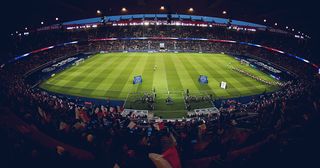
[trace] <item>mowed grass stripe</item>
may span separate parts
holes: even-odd
[[[228,55],[225,55],[226,60],[227,58],[231,63],[232,61],[232,66],[237,67],[238,67],[247,71],[255,75],[255,76],[262,77],[266,77],[266,80],[270,81],[274,81],[274,79],[270,77],[266,74],[258,70],[251,67],[252,66],[243,65],[233,57]],[[221,60],[216,60],[219,61]],[[235,74],[237,74],[236,72]],[[240,73],[239,75],[241,75]],[[251,79],[250,77],[249,79]]]
[[[125,68],[120,72],[119,73],[118,77],[116,78],[111,86],[106,92],[105,94],[108,95],[112,95],[118,97],[116,98],[120,98],[120,93],[123,92],[123,88],[124,88],[126,84],[131,83],[131,84],[133,83],[129,82],[129,77],[131,77],[131,73],[133,73],[133,71],[137,65],[138,65],[141,58],[141,56],[130,54],[131,59],[127,61],[129,61]]]
[[[99,64],[95,64],[97,65],[93,67],[95,68],[91,70],[88,70],[85,76],[76,84],[73,86],[81,86],[85,88],[87,88],[89,84],[93,82],[99,78],[104,78],[104,76],[103,75],[99,76],[98,74],[99,74],[103,71],[114,62],[117,58],[115,57],[111,57],[107,59],[108,58],[104,55],[105,56],[98,56],[104,58],[101,60],[96,60],[99,61]]]
[[[165,64],[166,74],[168,82],[169,91],[183,91],[183,87],[181,83],[180,77],[177,72],[177,70],[174,64],[172,54],[172,52],[165,57]]]
[[[158,68],[154,72],[153,82],[153,86],[156,90],[157,94],[158,93],[166,94],[168,91],[168,83],[166,75],[166,72],[164,58],[163,54],[161,57],[161,53],[156,53],[156,64]]]
[[[64,79],[60,80],[57,82],[56,81],[56,85],[65,86],[73,86],[77,84],[78,82],[82,81],[83,77],[84,79],[84,74],[87,74],[88,70],[89,69],[96,66],[98,61],[97,61],[94,63],[90,64],[82,65],[82,68],[77,72],[73,72],[68,76],[70,77],[65,77]],[[80,64],[79,66],[81,66]]]
[[[139,92],[143,92],[147,91],[148,92],[152,90],[154,86],[153,87],[154,75],[155,77],[153,68],[156,63],[156,56],[158,55],[153,54],[149,54],[147,55],[142,56],[147,58],[147,59],[146,63],[144,65],[142,73],[141,73],[143,80],[142,84],[139,84],[133,91]]]
[[[90,92],[87,92],[87,94],[93,97],[96,96],[102,96],[104,95],[102,91],[100,91],[98,92],[102,94],[98,94],[100,95],[92,94],[96,90],[98,85],[108,76],[112,69],[112,67],[117,66],[118,62],[122,59],[121,58],[120,56],[112,57],[108,54],[107,54],[103,56],[105,58],[101,61],[101,65],[98,66],[94,72],[93,71],[91,77],[86,80],[84,79],[83,81],[85,82],[81,82],[82,86],[84,91],[88,89],[90,89]]]
[[[188,72],[188,71],[184,65],[179,58],[184,56],[180,54],[173,54],[172,56],[174,61],[174,65],[177,71],[177,75],[178,74],[181,81],[181,85],[183,86],[183,90],[186,91],[186,89],[189,89],[191,91],[199,92],[198,88],[197,83],[194,82],[193,78]],[[184,57],[183,59],[185,59]]]
[[[105,92],[104,93],[98,92],[100,95],[107,96],[111,98],[118,98],[118,94],[120,90],[111,90],[117,92],[113,92],[112,93],[110,88],[115,84],[124,85],[123,82],[117,81],[118,77],[123,75],[127,68],[129,68],[128,65],[133,59],[134,57],[124,53],[120,53],[122,54],[118,56],[124,58],[120,60],[116,66],[111,68],[112,70],[108,76],[96,87],[98,91],[101,90],[105,90]],[[121,83],[115,83],[116,81]],[[108,91],[108,95],[107,93]],[[96,92],[95,93],[96,95]]]
[[[228,88],[235,88],[231,91],[234,92],[236,92],[229,95],[241,95],[240,90],[236,89],[242,86],[244,87],[248,87],[249,86],[244,84],[238,79],[242,79],[243,76],[234,76],[234,72],[227,67],[227,66],[229,63],[229,61],[228,60],[224,60],[224,62],[220,61],[216,61],[211,63],[211,66],[209,65],[207,60],[204,59],[204,57],[201,57],[198,61],[208,66],[203,66],[211,69],[208,71],[212,71],[215,72],[211,75],[220,80],[219,83],[219,85],[221,81],[223,81],[227,82]],[[219,73],[222,71],[223,71],[230,75],[228,75]],[[230,93],[230,90],[225,90],[229,93]],[[214,66],[214,68],[211,67]],[[218,60],[220,59],[215,59]]]
[[[190,88],[189,91],[192,92],[196,92],[196,93],[201,91],[204,90],[202,91],[212,90],[209,86],[205,84],[201,85],[199,84],[198,79],[198,78],[200,74],[197,70],[190,62],[188,57],[186,56],[184,57],[180,56],[179,58],[185,68],[189,74],[189,75],[193,81],[193,82],[196,87],[197,88]]]
[[[249,77],[236,72],[228,68],[228,69],[223,71],[228,72],[229,72],[230,76],[231,76],[241,84],[243,86],[235,85],[237,86],[237,90],[239,90],[241,94],[238,96],[250,95],[259,94],[263,92],[268,86]],[[237,66],[241,65],[239,62],[232,57],[227,55],[222,55],[226,57],[225,58],[224,60],[232,63],[232,66]],[[246,67],[242,67],[243,70],[243,68],[247,69],[251,69],[253,68],[249,67],[245,66]],[[221,68],[225,68],[219,64],[217,64],[217,66],[221,66]],[[221,59],[218,59],[217,62],[221,62]],[[257,70],[253,69],[254,71],[258,71]],[[218,56],[220,56],[219,54]],[[233,92],[233,89],[232,90]]]
[[[269,90],[269,88],[270,86],[261,82],[255,80],[250,77],[244,75],[239,73],[232,70],[231,70],[235,76],[239,76],[239,77],[235,79],[240,79],[242,80],[237,80],[243,84],[244,85],[249,87],[246,87],[251,89],[242,89],[243,94],[247,95],[258,94],[259,94],[265,91],[265,90]],[[260,77],[266,76],[266,74],[262,73],[254,73],[259,71],[249,66],[243,65],[241,65],[239,61],[235,60],[233,57],[229,56],[227,56],[227,58],[234,61],[233,66],[239,67],[240,68],[246,71],[254,74],[255,76]],[[271,80],[272,82],[272,78],[270,79],[269,77],[269,81]]]
[[[230,67],[228,67],[229,63],[231,63],[231,65],[237,64],[239,62],[234,59],[233,59],[227,55],[222,55],[218,54],[220,55],[216,55],[213,57],[217,57],[215,60],[214,58],[216,69],[216,71],[225,78],[232,78],[241,85],[244,86],[253,86],[255,85],[254,81],[249,78],[248,80],[238,80],[241,79],[246,76],[244,76],[238,73],[233,72],[235,71],[230,70]],[[219,58],[221,58],[222,59],[216,59]],[[243,78],[246,79],[248,78]],[[223,57],[223,60],[222,58]]]
[[[86,62],[86,61],[81,64],[77,66],[73,66],[57,74],[53,77],[52,77],[46,81],[46,82],[41,85],[44,85],[49,84],[49,85],[45,87],[48,89],[50,89],[50,87],[55,86],[68,86],[69,83],[72,78],[73,77],[77,77],[75,76],[79,75],[79,72],[77,72],[78,69],[83,66],[85,67],[86,65],[95,64],[96,62],[95,57],[91,57],[86,60],[89,62]]]
[[[192,59],[195,65],[197,65],[197,68],[200,69],[204,69],[205,74],[202,75],[208,75],[209,77],[209,84],[214,86],[211,86],[213,89],[214,87],[213,92],[220,92],[220,95],[225,96],[231,96],[235,94],[240,94],[240,93],[233,85],[230,79],[225,78],[223,75],[219,74],[219,71],[217,71],[217,67],[215,62],[209,62],[205,60],[202,60],[205,58],[202,56],[200,56],[196,58],[198,59],[194,59],[194,56]],[[222,81],[226,81],[228,84],[230,88],[234,88],[232,92],[231,91],[227,89],[225,90],[220,88],[220,82]],[[214,67],[216,68],[213,68]],[[213,80],[215,81],[212,81]]]
[[[209,81],[210,80],[208,84],[212,89],[219,88],[219,85],[220,81],[216,79],[218,78],[215,76],[211,76],[211,74],[206,67],[215,66],[216,63],[211,63],[205,62],[206,64],[205,63],[200,61],[200,59],[205,57],[200,54],[197,53],[192,55],[189,58],[190,62],[192,62],[195,68],[199,71],[201,71],[201,75],[205,75],[209,77]]]
[[[160,92],[162,94],[157,94],[157,98],[156,111],[170,111],[184,110],[185,106],[184,105],[182,93],[183,89],[178,75],[176,72],[176,70],[171,61],[171,53],[161,53],[161,55],[158,55],[162,57],[163,65],[161,65],[162,68],[165,72],[165,76],[167,83],[168,90],[167,95],[164,91],[164,93]],[[169,96],[173,99],[174,105],[168,105],[165,103],[165,99]],[[159,93],[158,90],[157,93]]]
[[[223,56],[227,58],[228,59],[223,59],[223,62],[221,59],[217,59],[216,61],[216,65],[222,70],[217,71],[226,78],[228,78],[225,76],[231,77],[235,80],[241,85],[243,86],[252,87],[252,89],[256,89],[257,82],[248,77],[233,71],[233,70],[229,69],[231,68],[227,66],[230,62],[232,64],[230,65],[235,65],[239,64],[239,62],[231,57],[226,55]],[[219,55],[216,57],[220,57],[220,55]],[[226,73],[221,73],[221,72],[225,72]],[[228,75],[225,74],[228,73]]]
[[[220,62],[216,65],[218,66],[222,69],[228,69],[224,71],[226,71],[230,72],[229,74],[236,80],[237,80],[238,83],[243,86],[252,87],[253,89],[257,89],[256,88],[255,86],[257,85],[256,81],[251,79],[251,78],[244,75],[240,74],[236,72],[235,72],[226,66],[227,62],[231,62],[233,66],[235,64],[241,64],[233,58],[229,56],[226,55],[225,57],[228,58],[225,62],[222,62],[222,61],[218,59],[217,62]],[[223,67],[222,64],[225,64]]]
[[[237,66],[238,67],[241,69],[245,68],[246,71],[265,80],[272,82],[273,81],[277,81],[271,77],[267,74],[263,72],[258,70],[251,67],[247,67],[246,65],[241,65],[239,62]]]
[[[134,76],[138,75],[142,75],[142,78],[144,78],[144,76],[142,74],[143,70],[144,72],[145,65],[147,62],[148,56],[145,56],[137,53],[133,53],[135,56],[136,54],[138,58],[139,56],[139,61],[137,61],[134,69],[131,73],[128,79],[127,80],[126,85],[122,88],[122,92],[121,92],[119,97],[124,97],[126,98],[129,93],[133,91],[134,92],[136,92],[136,89],[142,84],[134,85],[133,84],[133,80]]]
[[[263,90],[259,87],[263,86],[263,89],[266,85],[265,84],[258,82],[251,78],[242,74],[236,72],[229,68],[227,70],[233,78],[237,80],[240,85],[237,85],[237,89],[241,92],[241,94],[237,96],[244,96],[256,94],[260,94],[264,89]],[[240,65],[240,63],[232,57],[231,56],[227,56],[227,57],[230,61],[232,63],[232,67],[234,65]],[[250,67],[245,67],[248,68],[252,68]]]
[[[66,70],[61,73],[62,77],[65,73],[66,76],[65,76],[60,79],[59,78],[60,72],[57,77],[58,78],[53,78],[55,85],[63,86],[67,85],[66,86],[72,85],[76,82],[80,81],[81,78],[85,76],[86,72],[92,67],[96,66],[99,62],[98,60],[102,58],[99,58],[100,54],[93,57],[91,57],[87,59],[82,63],[76,66],[74,66]]]
[[[99,59],[99,56],[104,56],[101,54],[95,54],[97,55],[92,55],[88,58],[83,61],[85,62],[83,62],[78,65],[73,66],[65,70],[60,73],[59,72],[59,76],[60,74],[62,75],[66,74],[71,75],[72,73],[76,73],[80,71],[82,69],[86,69],[87,64],[88,65],[95,64],[97,63],[97,59]]]
[[[75,95],[84,95],[87,97],[97,98],[100,96],[98,95],[92,95],[90,94],[94,91],[97,91],[96,88],[97,87],[91,87],[88,85],[98,84],[96,83],[97,78],[102,79],[100,78],[104,79],[103,75],[97,75],[96,73],[91,81],[81,82],[82,81],[76,82],[72,85],[67,85],[63,86],[55,85],[61,87],[61,89],[57,89],[57,87],[55,87],[57,91],[57,92],[66,94]],[[106,57],[106,55],[102,55],[98,54],[100,55],[95,55],[98,57],[95,57],[96,61],[100,63],[102,65],[104,65],[105,64],[101,61],[105,61]],[[119,59],[121,58],[112,56],[111,58],[121,60]],[[112,65],[112,64],[111,60],[110,62],[108,62],[106,63]],[[100,92],[103,90],[98,91]],[[77,68],[76,66],[75,68]],[[85,72],[84,74],[86,74]],[[48,89],[47,87],[46,89]],[[53,87],[52,89],[54,89]]]
[[[118,61],[119,63],[122,59],[120,56],[112,57],[109,56],[109,54],[106,54],[104,57],[103,63],[102,61],[101,64],[97,69],[92,75],[90,80],[86,82],[88,83],[87,84],[83,86],[86,88],[96,89],[99,84],[107,77],[112,70],[112,68],[118,65]]]

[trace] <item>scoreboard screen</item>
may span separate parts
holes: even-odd
[[[160,49],[165,49],[165,43],[160,43]]]

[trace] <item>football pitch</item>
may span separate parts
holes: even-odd
[[[268,75],[249,66],[243,65],[233,57],[225,54],[197,53],[107,53],[94,55],[78,65],[75,65],[57,74],[40,84],[40,88],[53,92],[69,95],[101,99],[122,100],[126,101],[126,108],[132,108],[134,99],[139,99],[143,94],[156,92],[156,100],[154,113],[165,118],[170,117],[181,117],[186,115],[184,99],[184,95],[187,89],[192,96],[207,96],[211,94],[214,99],[236,97],[253,95],[276,90],[277,87],[265,84],[231,69],[231,67],[235,67],[245,71],[267,81],[276,81]],[[198,80],[200,74],[208,76],[208,84],[200,84]],[[142,76],[142,84],[133,84],[133,78],[138,75]],[[220,88],[220,81],[227,81],[227,89]],[[174,103],[168,106],[165,101],[167,97],[171,97]]]

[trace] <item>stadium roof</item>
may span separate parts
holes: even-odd
[[[277,23],[277,26],[283,28],[287,27],[309,34],[311,29],[310,24],[315,20],[317,15],[313,13],[317,10],[317,5],[314,5],[312,0],[299,2],[288,0],[237,0],[151,0],[89,0],[91,1],[83,0],[34,0],[30,1],[12,0],[2,4],[3,9],[0,10],[2,18],[2,22],[9,26],[4,28],[11,32],[20,31],[26,27],[31,27],[35,28],[41,26],[40,23],[44,21],[44,25],[51,25],[58,22],[54,19],[58,17],[59,21],[64,21],[95,17],[97,16],[96,10],[100,10],[102,15],[112,16],[122,14],[155,13],[176,13],[229,18],[271,26]],[[126,12],[120,11],[124,6],[127,10]],[[160,10],[160,6],[164,6],[165,10]],[[192,14],[187,10],[193,8]],[[266,24],[262,21],[266,19]],[[222,13],[226,10],[226,14]]]
[[[226,24],[228,23],[228,19],[216,17],[202,16],[193,15],[177,14],[172,14],[172,19],[193,20],[197,21],[212,22],[217,23]],[[166,19],[168,15],[166,14],[135,14],[131,15],[125,15],[107,16],[105,17],[107,21],[116,21],[134,19],[155,18],[162,19]],[[63,25],[78,24],[89,24],[101,22],[101,17],[96,17],[94,18],[84,19],[66,22],[62,23]],[[232,20],[232,25],[246,26],[262,28],[266,28],[266,26],[264,25],[253,23],[242,21],[236,20]]]
[[[0,46],[0,52],[6,51],[7,52],[12,49],[11,34],[17,31],[24,31],[27,26],[28,29],[34,29],[42,26],[51,25],[67,21],[80,19],[97,17],[97,10],[101,10],[101,15],[113,16],[122,14],[155,13],[165,14],[170,13],[174,14],[176,13],[227,18],[272,26],[276,23],[278,28],[285,29],[288,25],[288,29],[302,32],[312,37],[318,34],[318,30],[317,26],[313,26],[317,20],[317,16],[316,12],[318,9],[317,1],[311,0],[302,1],[282,0],[217,0],[127,0],[44,0],[35,0],[29,1],[11,0],[2,2],[0,13],[1,17],[2,27],[0,33],[6,43]],[[125,13],[121,10],[123,7],[127,9]],[[160,6],[164,6],[165,10],[160,10]],[[193,8],[192,14],[187,10]],[[222,13],[226,10],[226,14]],[[43,21],[43,25],[39,24]],[[59,18],[58,21],[54,18]]]

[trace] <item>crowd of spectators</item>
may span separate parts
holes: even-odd
[[[185,161],[218,154],[222,160],[227,160],[233,151],[258,142],[271,136],[277,138],[283,129],[291,129],[291,125],[298,124],[303,124],[313,117],[313,112],[318,110],[319,104],[319,95],[317,90],[319,83],[314,79],[310,80],[305,78],[288,82],[279,90],[270,94],[265,94],[245,104],[232,100],[222,101],[219,115],[209,115],[195,116],[195,118],[172,121],[166,120],[157,121],[143,117],[130,115],[126,116],[121,116],[122,107],[103,106],[99,104],[89,103],[83,104],[77,99],[55,96],[36,88],[31,88],[24,80],[23,75],[49,61],[83,52],[116,51],[131,50],[157,50],[160,42],[164,42],[169,50],[201,52],[223,52],[250,55],[272,62],[277,65],[282,66],[297,73],[305,74],[306,69],[300,69],[295,65],[307,66],[289,58],[255,48],[241,45],[220,43],[212,43],[197,41],[163,41],[159,40],[151,41],[129,40],[131,41],[113,41],[93,42],[82,44],[72,45],[43,52],[7,65],[0,70],[1,88],[0,92],[4,105],[28,123],[36,125],[40,130],[57,139],[64,142],[86,150],[94,154],[97,160],[105,160],[106,167],[112,167],[116,165],[120,167],[154,167],[150,158],[150,153],[157,153],[167,160],[172,167],[176,168],[188,166]],[[140,32],[130,28],[123,27],[120,29],[128,29],[128,35],[146,32]],[[145,102],[153,101],[150,96],[145,96]],[[192,32],[186,30],[187,36],[193,36]],[[109,31],[117,36],[117,31]],[[154,32],[162,32],[160,29]],[[120,28],[111,27],[116,30]],[[165,31],[161,34],[165,35]]]
[[[244,42],[254,43],[280,49],[281,50],[294,54],[302,56],[305,58],[309,59],[310,54],[309,45],[310,45],[307,39],[299,39],[294,37],[291,33],[285,34],[259,30],[255,32],[241,31],[232,30],[225,27],[207,27],[185,26],[166,26],[162,25],[136,26],[118,26],[106,25],[104,26],[100,26],[96,28],[67,30],[62,29],[47,31],[36,31],[27,36],[18,36],[14,38],[16,49],[13,54],[21,54],[21,52],[26,52],[48,46],[76,40],[85,41],[89,39],[104,38],[131,37],[167,37],[190,38],[202,38],[215,39],[232,40]]]

